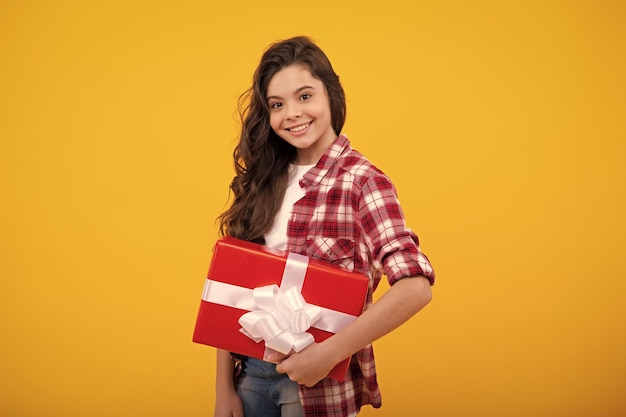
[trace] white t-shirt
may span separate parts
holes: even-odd
[[[289,169],[289,179],[284,198],[280,209],[277,214],[271,229],[265,234],[265,245],[274,249],[283,250],[286,248],[287,226],[292,210],[294,203],[305,196],[304,190],[300,187],[299,182],[307,171],[308,171],[316,165],[296,165],[290,164]]]

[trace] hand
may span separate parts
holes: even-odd
[[[244,417],[242,401],[235,391],[230,391],[232,392],[225,393],[217,397],[216,398],[214,417]]]
[[[277,365],[276,371],[280,373],[286,373],[290,379],[301,385],[311,387],[327,376],[328,374],[336,364],[328,353],[325,344],[314,343],[299,353],[295,353],[285,359]]]

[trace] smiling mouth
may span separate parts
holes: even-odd
[[[285,129],[287,130],[294,133],[302,131],[309,127],[309,126],[311,122],[305,124],[296,126],[291,128]]]

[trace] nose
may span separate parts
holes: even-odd
[[[302,112],[300,107],[297,103],[293,103],[288,106],[287,113],[287,118],[291,120],[298,119],[302,114]]]

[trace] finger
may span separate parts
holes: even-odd
[[[276,372],[279,373],[283,374],[287,372],[283,363],[284,362],[281,362],[277,364],[276,368]]]
[[[269,362],[275,363],[277,364],[283,361],[288,356],[278,352],[271,352],[266,355],[265,360]]]

